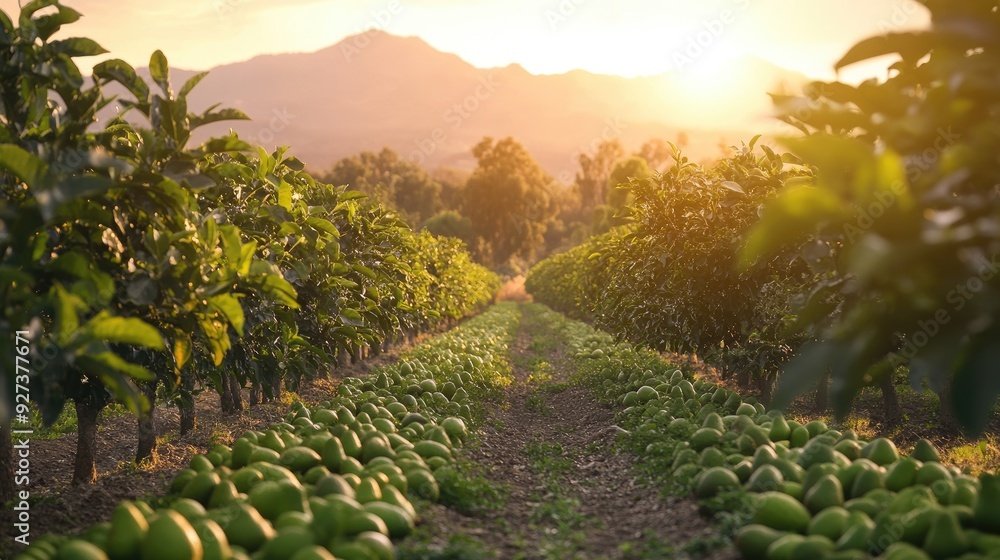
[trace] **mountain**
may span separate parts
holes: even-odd
[[[476,68],[455,55],[436,50],[421,39],[371,30],[316,52],[267,55],[213,68],[188,98],[191,110],[200,111],[214,103],[243,110],[253,121],[221,123],[205,126],[195,140],[224,133],[231,127],[244,138],[268,147],[287,145],[313,170],[327,170],[337,159],[366,150],[379,150],[385,145],[430,169],[443,165],[471,169],[475,164],[470,148],[485,136],[511,136],[521,141],[552,176],[569,182],[577,168],[576,156],[603,138],[619,137],[627,149],[635,149],[651,136],[674,140],[684,130],[689,142],[688,152],[696,159],[717,155],[719,142],[738,143],[771,126],[765,116],[771,104],[765,92],[777,82],[800,84],[806,78],[752,57],[732,62],[721,75],[703,75],[691,80],[680,71],[635,78],[595,74],[580,70],[557,75],[533,75],[518,65],[486,69]],[[177,89],[194,71],[173,69],[172,82]],[[692,82],[703,89],[692,90]]]

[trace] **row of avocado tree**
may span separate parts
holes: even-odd
[[[780,363],[784,367],[774,404],[779,405],[819,384],[825,394],[826,378],[836,412],[845,413],[863,386],[881,385],[889,414],[899,411],[891,388],[895,372],[908,373],[915,387],[926,381],[941,395],[943,421],[980,431],[990,419],[1000,386],[996,372],[1000,351],[994,342],[1000,332],[1000,275],[996,275],[1000,221],[1000,167],[997,163],[1000,121],[1000,14],[995,1],[980,0],[959,4],[921,0],[932,16],[929,29],[893,32],[859,41],[837,64],[837,68],[886,55],[898,58],[883,78],[852,85],[840,82],[813,82],[798,96],[773,96],[780,116],[804,135],[786,140],[792,155],[752,157],[752,146],[710,170],[693,169],[681,158],[673,170],[649,180],[633,181],[632,224],[537,266],[526,286],[538,298],[559,307],[571,307],[617,335],[663,347],[714,353],[743,362],[768,382]]]
[[[396,545],[411,533],[428,501],[449,505],[468,483],[454,462],[496,395],[512,382],[506,349],[518,324],[518,308],[509,303],[494,306],[454,329],[431,338],[402,354],[399,361],[379,367],[365,377],[346,377],[333,396],[311,407],[296,401],[281,422],[241,435],[229,445],[217,444],[209,452],[196,454],[171,482],[165,495],[118,503],[110,519],[91,525],[77,535],[47,534],[35,538],[17,557],[34,559],[85,558],[119,560],[212,559],[375,560],[403,557]]]
[[[18,344],[2,346],[3,362],[17,368],[0,383],[0,447],[9,450],[11,425],[26,422],[29,396],[47,423],[56,419],[68,401],[75,403],[79,428],[74,483],[87,483],[95,478],[94,450],[99,412],[116,400],[141,417],[138,460],[150,454],[154,443],[151,409],[157,390],[180,398],[185,428],[193,427],[192,390],[199,384],[218,389],[228,410],[240,406],[237,388],[249,385],[271,395],[284,379],[293,382],[343,358],[468,315],[491,300],[500,283],[492,272],[472,262],[461,243],[410,230],[398,217],[355,192],[315,181],[296,158],[252,147],[231,133],[188,148],[194,129],[217,121],[247,118],[237,110],[210,108],[200,114],[188,111],[187,96],[205,74],[194,75],[176,92],[170,87],[168,62],[159,50],[151,56],[148,82],[123,60],[109,60],[95,65],[92,81],[83,77],[73,58],[106,52],[87,38],[52,39],[60,28],[79,19],[80,13],[53,0],[27,3],[15,21],[0,10],[0,50],[6,63],[0,73],[0,206],[0,330],[18,338]],[[126,92],[114,100],[125,112],[96,128],[97,112],[110,103],[109,84]],[[0,501],[9,497],[11,476],[0,475]],[[0,470],[8,471],[10,452],[1,452]]]
[[[526,280],[526,289],[538,300],[577,318],[592,319],[596,326],[625,339],[661,350],[696,353],[723,366],[724,377],[734,372],[741,386],[755,382],[765,393],[770,390],[775,366],[785,360],[790,348],[781,331],[786,318],[782,310],[792,294],[790,287],[800,285],[812,270],[802,261],[776,257],[750,270],[739,270],[734,243],[758,218],[758,209],[789,177],[808,176],[805,172],[787,167],[783,158],[765,146],[756,147],[756,139],[733,155],[707,170],[679,155],[675,165],[656,177],[633,179],[625,186],[629,195],[629,224],[596,237],[566,253],[555,255],[533,267]]]
[[[977,475],[946,463],[931,442],[922,438],[910,449],[899,449],[893,440],[883,437],[868,440],[850,429],[836,430],[820,420],[798,422],[722,386],[676,368],[653,351],[625,343],[615,345],[611,336],[573,320],[562,324],[577,378],[593,389],[600,400],[621,408],[615,422],[624,429],[622,442],[640,458],[641,469],[669,493],[695,494],[703,514],[717,515],[718,528],[725,540],[698,543],[700,553],[734,538],[736,547],[746,560],[809,558],[832,560],[994,558],[1000,550],[1000,512],[995,505],[1000,491],[1000,478],[986,471]]]

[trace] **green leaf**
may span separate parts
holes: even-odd
[[[138,318],[117,317],[102,313],[92,319],[84,325],[83,335],[93,340],[147,347],[156,350],[165,350],[166,346],[163,337],[155,327]]]
[[[970,341],[965,354],[954,375],[952,390],[952,396],[956,419],[973,436],[979,436],[992,417],[1000,389],[1000,346],[996,342],[1000,336],[1000,326],[994,325],[991,329],[979,334]]]
[[[60,284],[56,284],[50,292],[51,297],[54,299],[53,304],[55,315],[55,331],[57,336],[57,340],[62,343],[70,339],[79,329],[79,313],[83,306],[82,301],[77,297],[71,294]]]
[[[57,13],[40,16],[34,20],[38,31],[39,38],[45,41],[61,28],[61,26],[73,23],[79,20],[82,14],[74,9],[64,6],[57,6]]]
[[[338,238],[340,237],[340,232],[332,222],[322,218],[312,216],[305,219],[306,224],[316,229],[330,234]]]
[[[719,184],[723,187],[731,191],[745,196],[746,194],[742,187],[738,183],[731,181],[723,181]]]
[[[244,312],[238,298],[231,294],[227,293],[214,296],[208,300],[209,306],[215,309],[224,315],[229,323],[240,336],[243,336],[244,320],[245,322]]]
[[[240,257],[237,266],[237,274],[242,277],[245,277],[249,272],[258,246],[256,239],[242,244]]]
[[[370,268],[358,263],[355,264],[350,267],[355,271],[365,276],[369,279],[374,281],[377,277],[376,273]]]
[[[172,350],[175,363],[175,374],[179,377],[182,370],[190,360],[192,356],[193,345],[189,333],[178,334],[174,341]]]
[[[9,144],[0,145],[0,169],[5,169],[23,182],[30,188],[38,187],[42,179],[48,172],[48,165],[36,156],[15,145]]]
[[[22,6],[19,15],[19,25],[23,27],[34,23],[32,19],[36,12],[50,6],[56,5],[59,0],[34,0]]]
[[[96,64],[93,70],[94,76],[103,80],[117,82],[127,89],[139,102],[148,104],[150,93],[147,84],[138,76],[133,67],[126,62],[120,59],[113,59]]]
[[[40,209],[44,216],[54,216],[62,205],[73,200],[87,198],[106,191],[114,185],[114,181],[110,178],[92,175],[74,175],[58,182],[49,188],[37,192],[36,196],[38,200]]]
[[[904,60],[915,61],[926,55],[932,49],[932,42],[928,40],[934,33],[926,31],[907,32],[889,33],[881,36],[869,37],[855,44],[834,66],[836,71],[846,66],[869,59],[891,54],[900,54]]]
[[[200,72],[188,79],[184,84],[178,94],[178,98],[185,98],[208,74],[208,72]]]
[[[240,230],[235,226],[227,224],[218,227],[218,231],[221,233],[222,247],[227,260],[230,263],[235,267],[239,267],[243,259],[243,244],[241,239]]]
[[[827,189],[800,186],[788,188],[775,200],[765,206],[762,220],[753,228],[741,253],[740,266],[749,267],[758,259],[772,252],[785,243],[802,240],[804,236],[816,232],[817,224],[836,219],[843,219],[847,212],[841,200]]]
[[[200,157],[211,154],[216,154],[236,152],[244,152],[253,150],[251,146],[234,135],[223,137],[210,139],[197,148],[193,153],[196,157]]]
[[[86,353],[76,358],[76,365],[85,371],[94,372],[103,377],[123,374],[138,381],[154,381],[156,376],[143,367],[127,361],[112,351],[105,351],[97,353]]]
[[[170,97],[169,76],[169,68],[167,59],[161,50],[156,50],[151,56],[149,64],[149,69],[152,79],[157,83],[164,95]]]
[[[363,317],[358,310],[347,308],[341,310],[340,315],[341,322],[347,325],[354,326],[363,326]]]
[[[264,278],[262,290],[264,294],[270,297],[278,303],[293,309],[298,309],[297,294],[293,286],[284,279],[276,275],[272,275]]]
[[[838,346],[834,343],[827,341],[816,341],[807,343],[800,347],[797,353],[784,368],[773,396],[772,408],[782,409],[791,403],[795,397],[815,388],[838,354]]]
[[[295,272],[298,276],[300,280],[304,282],[307,281],[310,275],[310,269],[308,265],[300,261],[292,261],[292,267]]]
[[[108,51],[102,47],[94,40],[87,38],[79,37],[50,42],[51,47],[57,51],[70,57],[87,56],[94,56],[107,53]]]
[[[277,185],[278,205],[290,211],[292,208],[292,188],[290,184],[282,178]]]
[[[338,202],[346,202],[366,198],[369,196],[363,192],[357,191],[353,191],[349,190],[339,194],[338,198]]]
[[[201,115],[191,117],[190,120],[192,130],[199,127],[216,122],[238,120],[251,120],[250,117],[241,111],[236,109],[227,108],[219,111],[211,112],[207,111]]]

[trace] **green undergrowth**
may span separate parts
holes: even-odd
[[[574,558],[584,549],[587,537],[586,531],[595,521],[580,512],[581,503],[567,486],[566,481],[573,468],[573,458],[560,443],[533,440],[526,446],[525,452],[529,459],[529,467],[539,478],[542,483],[540,491],[532,496],[532,501],[538,504],[533,511],[531,518],[531,529],[540,535],[538,552],[541,557],[552,560]]]

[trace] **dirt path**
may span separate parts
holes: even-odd
[[[500,405],[481,431],[482,443],[468,453],[468,458],[482,466],[488,479],[508,490],[505,506],[481,517],[467,517],[437,506],[428,515],[432,541],[443,542],[448,534],[472,535],[483,547],[479,555],[505,559],[583,559],[684,558],[679,549],[686,542],[716,533],[697,511],[694,501],[683,499],[662,500],[657,491],[639,484],[632,455],[617,452],[613,443],[617,433],[612,410],[598,403],[588,389],[568,383],[571,366],[557,328],[534,309],[525,305],[520,330],[510,349],[515,379],[504,404]],[[735,558],[729,551],[716,551],[712,558]]]

